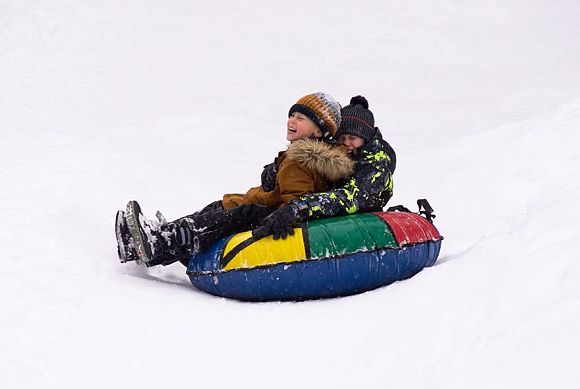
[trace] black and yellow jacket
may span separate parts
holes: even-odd
[[[358,149],[355,159],[355,170],[352,176],[344,181],[340,187],[325,192],[303,195],[290,203],[298,209],[298,218],[302,221],[319,218],[382,210],[392,196],[393,190],[393,174],[396,167],[396,154],[390,145],[384,140],[378,129],[376,135],[369,143]]]

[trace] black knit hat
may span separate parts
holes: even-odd
[[[337,139],[344,134],[349,134],[358,136],[364,139],[367,144],[375,135],[376,131],[374,125],[374,117],[372,112],[368,109],[369,105],[365,97],[359,95],[351,98],[350,104],[342,108],[342,120],[339,129],[333,138]]]

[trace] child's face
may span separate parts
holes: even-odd
[[[288,118],[287,127],[287,140],[291,142],[301,139],[309,138],[314,135],[316,137],[321,137],[322,134],[318,126],[309,118],[305,115],[299,112],[295,112]]]
[[[359,147],[363,146],[365,142],[364,139],[358,136],[350,134],[343,134],[345,135],[341,135],[338,139],[338,143],[342,144],[347,147],[349,153],[354,155]]]

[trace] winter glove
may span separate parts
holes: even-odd
[[[293,227],[297,220],[297,213],[295,207],[291,205],[286,205],[277,209],[264,219],[262,226],[257,228],[252,231],[252,236],[257,240],[272,234],[275,240],[281,239],[286,239],[288,235],[294,235],[294,231]]]
[[[261,174],[261,184],[262,188],[265,192],[269,192],[275,189],[276,184],[277,168],[276,160],[275,162],[265,165],[262,173]]]

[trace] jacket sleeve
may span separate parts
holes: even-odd
[[[279,207],[303,195],[316,192],[315,176],[298,162],[287,160],[280,164],[276,179],[276,185],[274,190],[267,192],[261,187],[252,188],[244,194],[227,194],[223,196],[222,203],[225,209],[247,204],[257,204],[272,207]]]
[[[286,204],[303,195],[313,193],[315,192],[315,181],[312,173],[297,162],[287,160],[286,162],[281,165],[277,177],[277,181],[279,186],[281,201],[282,204]]]
[[[329,191],[302,196],[291,203],[297,208],[298,218],[302,221],[324,217],[353,214],[358,212],[375,211],[381,210],[392,195],[392,175],[388,167],[390,160],[389,154],[381,150],[374,152],[362,150],[361,155],[357,162],[353,176],[341,187]]]

